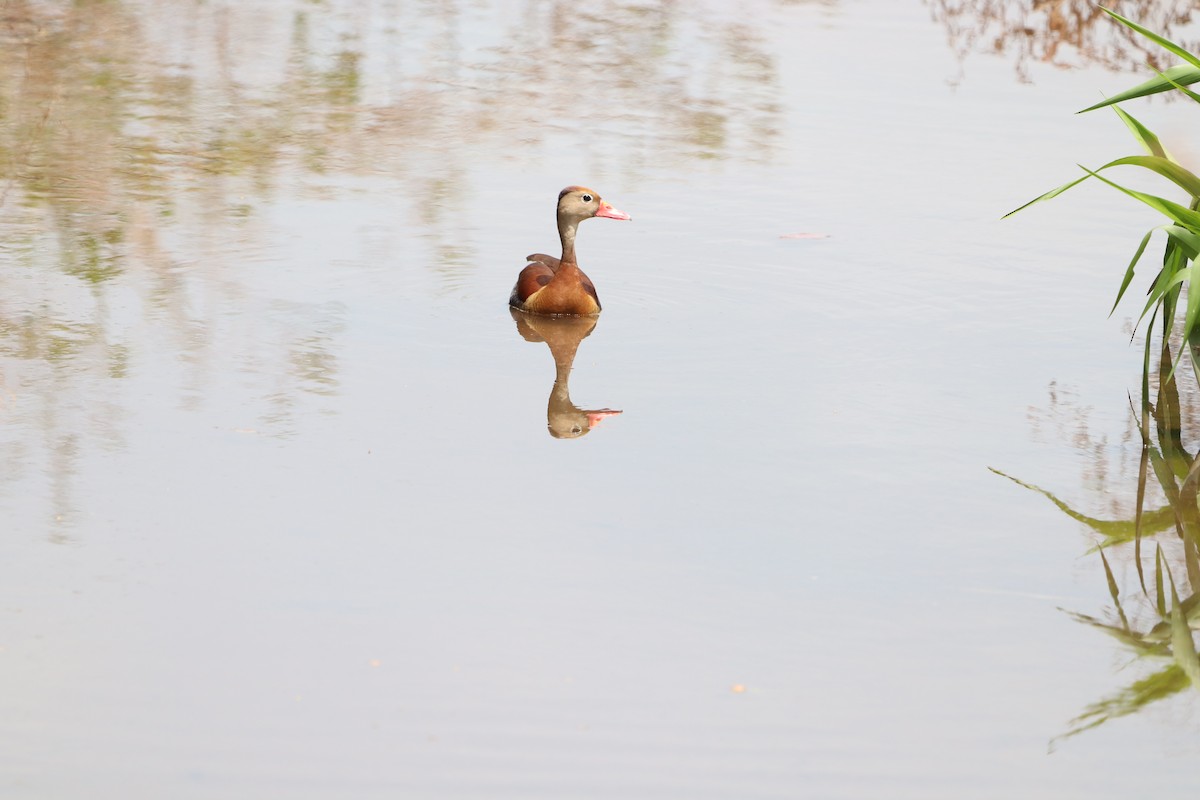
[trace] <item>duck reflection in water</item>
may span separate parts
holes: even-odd
[[[533,315],[511,307],[510,312],[522,337],[528,342],[546,342],[555,361],[555,378],[547,408],[547,425],[550,435],[556,438],[579,438],[589,433],[606,417],[622,414],[621,410],[603,409],[583,409],[575,405],[570,398],[568,380],[579,345],[595,328],[599,319],[595,317],[553,317]]]

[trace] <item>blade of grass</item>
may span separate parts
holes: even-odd
[[[1181,46],[1138,24],[1107,8],[1101,7],[1101,10],[1121,23],[1149,39],[1193,66],[1200,68],[1200,58]]]
[[[1153,331],[1154,321],[1158,313],[1157,307],[1151,315],[1147,328],[1143,359],[1143,369],[1141,389],[1141,428],[1143,448],[1150,448],[1149,423],[1149,418],[1151,407],[1149,388],[1150,360],[1150,355],[1153,338]]]
[[[1138,166],[1151,170],[1177,184],[1191,195],[1200,197],[1200,178],[1167,157],[1157,138],[1147,129],[1122,110],[1116,109],[1142,143],[1150,151],[1151,155],[1128,156],[1110,162],[1095,170],[1098,172],[1112,167],[1125,165]],[[1030,206],[1056,197],[1087,179],[1086,177],[1068,182],[1037,197],[1004,215],[1002,219],[1012,216]]]
[[[1200,310],[1200,262],[1192,261],[1186,269],[1189,291],[1187,295],[1186,311],[1183,332],[1183,336],[1185,340],[1190,338],[1195,328]],[[1180,348],[1179,357],[1183,355],[1185,350],[1190,349],[1185,346]],[[1180,358],[1177,358],[1175,363],[1178,364]]]
[[[1193,197],[1200,196],[1200,178],[1185,168],[1168,158],[1154,155],[1140,155],[1119,158],[1099,168],[1097,172],[1113,167],[1126,165],[1142,167],[1162,176],[1173,182]]]
[[[1150,79],[1141,84],[1119,93],[1105,100],[1095,104],[1076,113],[1085,113],[1128,100],[1140,98],[1167,91],[1177,84],[1184,85],[1189,85],[1200,81],[1200,67],[1190,64],[1180,64],[1159,73],[1159,77]]]
[[[1070,189],[1088,179],[1088,175],[1074,180],[1047,192],[1029,201],[1017,208],[1003,215],[1001,219],[1005,219],[1037,203],[1051,199]]]
[[[1149,422],[1150,408],[1149,391],[1150,350],[1153,337],[1153,315],[1147,329],[1143,361],[1143,371],[1141,389],[1141,404],[1139,420],[1139,432],[1141,436],[1142,446],[1139,461],[1139,470],[1134,529],[1135,559],[1139,581],[1143,594],[1147,594],[1145,579],[1141,556],[1141,545],[1150,445]]]
[[[1148,205],[1183,226],[1195,230],[1200,230],[1200,212],[1194,211],[1175,202],[1153,195],[1124,187],[1085,167],[1078,165],[1091,176]]]
[[[1136,266],[1142,256],[1155,229],[1152,229],[1145,234],[1128,266],[1109,315],[1110,317],[1115,311],[1134,276]]]
[[[1188,86],[1176,80],[1172,77],[1163,72],[1158,71],[1159,76],[1170,83],[1173,88],[1185,95],[1195,102],[1200,103],[1200,95],[1186,87]]]
[[[1156,135],[1130,114],[1118,106],[1113,106],[1113,110],[1135,137],[1151,155],[1167,158],[1167,153]]]
[[[1200,234],[1187,228],[1176,225],[1168,225],[1161,228],[1173,242],[1182,247],[1187,258],[1192,259],[1200,257]]]
[[[1159,278],[1151,289],[1147,302],[1138,321],[1139,325],[1146,314],[1159,306],[1161,300],[1165,306],[1169,300],[1171,289],[1186,280],[1186,272],[1180,270],[1170,271],[1167,266],[1159,274]],[[1173,309],[1165,309],[1164,317],[1169,316],[1173,317]]]
[[[1169,340],[1175,321],[1179,288],[1177,284],[1168,288],[1164,294],[1161,306],[1162,312],[1162,318],[1161,322],[1164,348]],[[1169,245],[1164,249],[1163,259],[1164,271],[1171,276],[1177,275],[1184,265],[1184,261],[1180,248]]]
[[[1147,302],[1138,320],[1139,324],[1150,310],[1161,303],[1164,309],[1164,329],[1169,331],[1174,322],[1175,298],[1178,294],[1180,285],[1188,278],[1181,270],[1186,261],[1183,257],[1185,248],[1175,244],[1176,240],[1187,241],[1182,237],[1177,235],[1170,239],[1164,253],[1164,269],[1160,271],[1150,291]],[[1165,199],[1128,189],[1080,165],[1090,175],[1128,195],[1145,203],[1176,220],[1184,231],[1189,230],[1189,223],[1200,223],[1200,213]],[[1200,228],[1200,225],[1191,224],[1191,228]]]

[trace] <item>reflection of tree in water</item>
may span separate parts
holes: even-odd
[[[480,97],[491,121],[502,129],[520,125],[531,143],[553,137],[557,131],[582,128],[607,150],[629,153],[631,146],[642,159],[713,158],[767,158],[775,135],[775,69],[772,57],[764,51],[756,31],[744,22],[711,17],[674,2],[653,6],[605,2],[589,8],[563,3],[529,5],[492,50],[495,59],[481,65]]]
[[[1052,381],[1047,388],[1045,405],[1028,408],[1027,419],[1033,436],[1037,441],[1053,445],[1066,444],[1078,454],[1081,486],[1094,503],[1103,504],[1095,507],[1095,512],[1116,516],[1127,516],[1133,513],[1133,498],[1123,491],[1115,491],[1114,487],[1126,487],[1130,480],[1136,481],[1138,462],[1136,446],[1138,439],[1136,420],[1130,417],[1118,436],[1114,437],[1107,432],[1104,422],[1097,424],[1094,419],[1095,407],[1085,404],[1075,388]]]
[[[1019,79],[1029,81],[1032,63],[1045,63],[1061,67],[1072,67],[1096,64],[1122,71],[1144,68],[1147,63],[1162,70],[1176,62],[1164,60],[1164,53],[1130,30],[1114,23],[1092,0],[926,0],[935,20],[945,26],[949,45],[961,64],[972,53],[993,53],[1013,59]],[[1121,14],[1169,38],[1182,34],[1180,43],[1194,50],[1198,41],[1179,32],[1193,20],[1195,5],[1194,0],[1128,0],[1116,8]]]
[[[0,31],[0,88],[10,112],[1,124],[4,181],[70,214],[63,221],[71,238],[87,228],[86,246],[102,248],[127,237],[134,204],[152,229],[164,226],[186,190],[219,191],[226,215],[250,210],[234,196],[263,197],[290,171],[389,175],[410,189],[428,224],[450,215],[475,160],[485,159],[542,159],[548,147],[585,148],[602,162],[617,151],[626,170],[696,159],[768,159],[778,131],[777,78],[773,61],[753,27],[700,6],[638,5],[603,0],[591,6],[530,2],[486,25],[475,4],[456,3],[382,8],[298,3],[273,13],[233,6],[200,6],[190,3],[85,3],[54,13],[39,5],[15,4]]]
[[[422,3],[292,2],[266,5],[177,1],[51,3],[9,0],[0,11],[0,438],[5,482],[40,467],[55,480],[54,513],[69,513],[72,466],[91,447],[120,447],[125,404],[121,379],[164,357],[180,369],[169,378],[181,408],[201,408],[232,353],[245,360],[263,432],[284,436],[296,431],[296,415],[336,391],[343,310],[337,303],[281,301],[243,279],[247,259],[261,260],[264,233],[259,208],[289,198],[323,200],[353,190],[336,181],[347,175],[386,179],[408,202],[430,257],[412,260],[432,267],[451,290],[477,260],[462,236],[460,211],[481,162],[535,163],[553,153],[583,152],[598,165],[619,164],[629,177],[695,160],[769,160],[778,131],[777,70],[751,18],[732,16],[718,4],[526,2],[498,9],[475,2]]]

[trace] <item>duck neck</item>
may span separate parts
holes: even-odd
[[[578,221],[573,219],[560,219],[559,224],[559,232],[562,245],[562,251],[561,262],[564,264],[576,264],[575,245],[576,232]]]

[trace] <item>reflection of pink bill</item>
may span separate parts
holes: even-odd
[[[779,235],[781,239],[818,239],[829,238],[829,234],[819,233],[791,233]]]
[[[585,412],[589,421],[589,428],[592,428],[599,424],[602,419],[621,414],[621,410],[602,409],[598,410]]]

